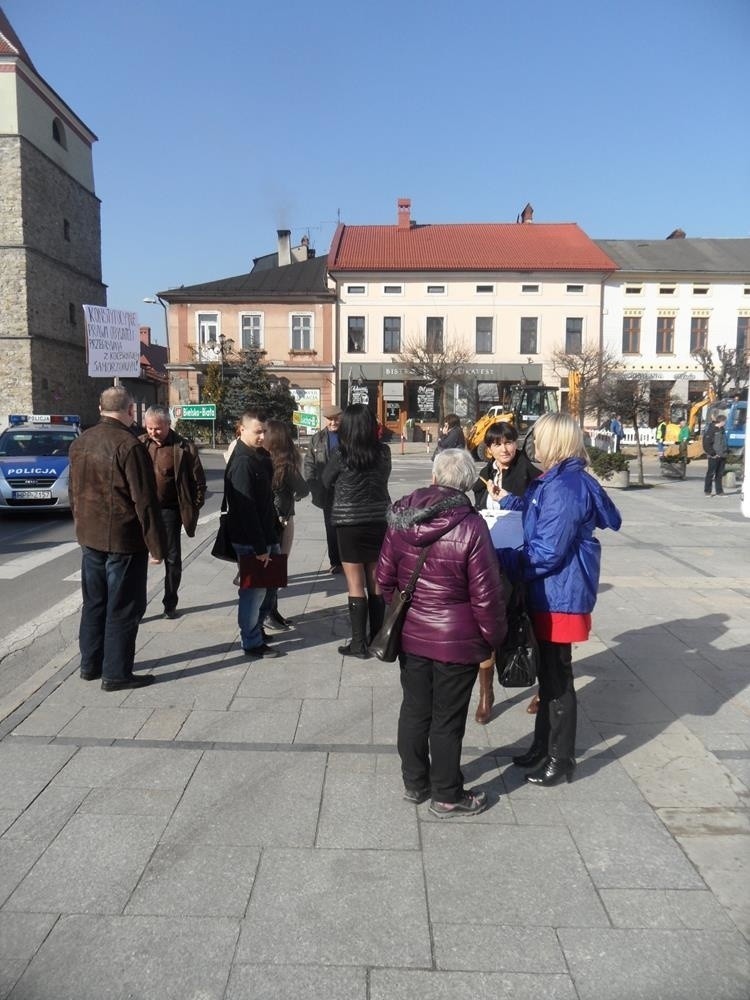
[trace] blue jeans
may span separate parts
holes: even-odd
[[[263,643],[260,614],[266,593],[266,588],[240,588],[238,592],[238,624],[240,632],[242,647],[246,651],[260,647]],[[237,556],[251,556],[255,554],[255,549],[251,546],[232,543]]]
[[[131,553],[109,553],[82,546],[82,587],[83,603],[79,633],[82,672],[95,675],[101,674],[103,679],[117,681],[129,679],[132,675],[138,627],[147,605],[147,552]]]

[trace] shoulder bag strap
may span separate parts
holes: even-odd
[[[416,565],[406,586],[401,593],[401,599],[407,602],[410,601],[413,594],[418,576],[425,562],[430,549],[433,543],[423,548]]]

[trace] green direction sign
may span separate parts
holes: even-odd
[[[180,418],[187,420],[210,420],[212,421],[216,419],[216,404],[187,404],[174,409],[181,409],[181,413],[177,414]]]
[[[294,425],[309,428],[318,428],[318,418],[316,414],[312,412],[293,411],[293,421]]]

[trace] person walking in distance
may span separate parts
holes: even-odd
[[[272,487],[273,469],[269,453],[263,448],[265,432],[265,414],[257,408],[250,408],[242,414],[239,438],[225,470],[225,493],[228,511],[228,533],[237,557],[252,556],[266,566],[274,549],[279,550]],[[280,653],[264,642],[260,614],[267,588],[240,587],[238,601],[238,622],[243,650],[246,656],[257,658],[276,658]]]
[[[69,491],[77,538],[82,550],[81,580],[83,600],[79,636],[81,658],[80,677],[87,681],[101,678],[102,690],[111,691],[145,686],[153,682],[153,674],[133,675],[137,631],[147,605],[147,564],[149,551],[153,560],[162,561],[166,550],[166,540],[152,464],[144,445],[129,431],[135,415],[135,404],[126,389],[117,385],[101,392],[99,406],[101,418],[98,424],[83,433],[70,447]]]
[[[704,433],[702,439],[703,448],[708,458],[708,464],[704,482],[704,494],[710,498],[713,483],[715,496],[723,496],[723,478],[726,461],[727,445],[725,429],[726,421],[726,415],[720,412],[713,419]]]
[[[171,417],[167,407],[155,405],[148,408],[145,414],[145,433],[139,437],[145,445],[153,464],[159,501],[167,538],[165,565],[164,617],[168,619],[177,618],[178,591],[182,573],[181,546],[181,530],[183,526],[188,537],[194,537],[200,509],[204,504],[206,488],[205,474],[195,445],[179,435],[171,427]]]
[[[326,420],[326,427],[311,437],[309,448],[304,458],[303,475],[310,489],[312,503],[323,511],[328,555],[331,574],[338,574],[342,572],[341,559],[339,552],[336,530],[331,519],[333,500],[333,489],[327,489],[322,483],[322,474],[332,454],[339,446],[339,426],[343,410],[339,406],[331,405],[323,413]]]

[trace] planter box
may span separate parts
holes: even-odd
[[[614,471],[607,480],[603,478],[595,475],[598,482],[605,488],[624,489],[629,488],[629,479],[630,475],[629,470]]]
[[[682,462],[667,462],[661,461],[660,466],[661,473],[665,478],[686,479],[686,464]]]
[[[723,488],[733,490],[737,488],[737,480],[735,470],[730,470],[725,472],[722,478],[722,482]]]

